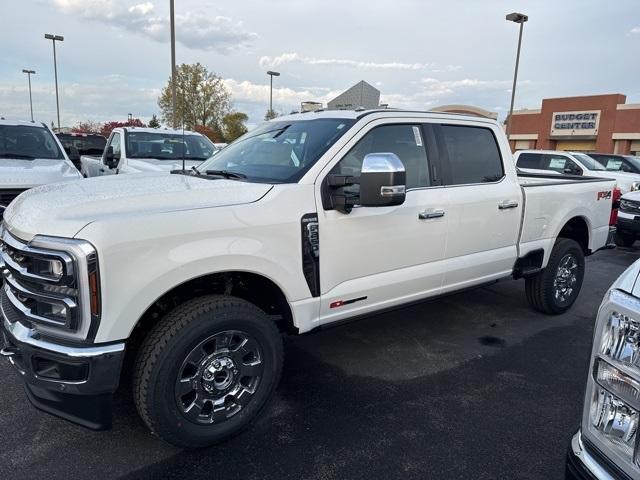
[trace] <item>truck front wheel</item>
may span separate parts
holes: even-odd
[[[137,356],[133,381],[135,403],[140,415],[150,430],[169,443],[186,448],[204,447],[221,441],[244,429],[260,412],[272,395],[280,377],[283,359],[281,336],[273,322],[258,308],[246,301],[233,297],[216,295],[202,297],[186,302],[165,316],[150,332]]]
[[[575,240],[560,237],[555,244],[546,267],[539,274],[525,279],[525,285],[527,300],[533,308],[543,313],[553,315],[564,313],[573,305],[580,291],[584,277],[585,267],[584,255],[581,247]]]

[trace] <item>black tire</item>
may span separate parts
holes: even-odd
[[[247,301],[229,296],[214,295],[197,298],[180,305],[164,317],[150,332],[138,353],[133,372],[133,386],[134,400],[140,416],[151,431],[168,443],[185,448],[195,448],[209,446],[224,440],[246,428],[258,415],[270,399],[280,379],[283,360],[282,338],[273,321],[262,311]],[[226,416],[219,421],[212,419],[213,423],[201,423],[205,417],[189,418],[198,412],[185,411],[183,397],[179,397],[179,382],[183,382],[196,393],[191,405],[197,410],[196,404],[211,404],[209,415]],[[214,360],[220,368],[220,362],[229,362],[230,367],[224,364],[230,379],[237,381],[223,390],[214,381],[213,365]],[[253,355],[260,360],[245,364],[245,347],[234,350],[232,344],[247,337],[255,348]],[[244,365],[256,365],[261,368],[255,377],[242,377]],[[207,355],[208,350],[216,350],[201,361],[190,361],[200,354]],[[223,392],[233,388],[241,389],[237,397]],[[251,382],[253,393],[243,383],[248,378]],[[193,376],[181,376],[190,368]],[[213,402],[223,401],[216,410]],[[200,409],[200,414],[205,415],[206,406]],[[210,397],[212,389],[217,398]]]
[[[525,279],[525,286],[527,299],[530,305],[536,310],[549,315],[556,315],[564,313],[573,305],[580,291],[584,277],[585,267],[584,254],[579,244],[573,240],[560,237],[556,242],[552,251],[546,268],[536,275]],[[556,279],[560,272],[561,265],[567,258],[571,258],[576,263],[575,274],[575,282],[570,275],[569,279],[571,291],[556,287]],[[558,280],[559,285],[564,286],[564,277]]]
[[[636,238],[633,234],[617,231],[615,235],[614,240],[617,246],[624,247],[631,247],[635,242]]]

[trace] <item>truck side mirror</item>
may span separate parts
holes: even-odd
[[[105,153],[104,162],[107,167],[111,169],[116,168],[120,157],[116,157],[114,153],[113,146],[109,145],[106,149]]]
[[[404,204],[406,193],[406,173],[404,165],[397,155],[390,153],[370,153],[364,157],[360,178],[360,205],[367,207],[390,206]]]

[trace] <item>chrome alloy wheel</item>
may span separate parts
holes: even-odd
[[[249,402],[258,388],[263,372],[263,361],[262,349],[257,341],[244,332],[233,330],[228,330],[213,335],[198,344],[187,356],[180,367],[175,384],[175,398],[180,411],[190,421],[199,424],[211,424],[220,423],[232,417],[244,408]]]
[[[568,252],[561,260],[559,263],[554,280],[554,294],[557,301],[561,303],[566,302],[573,292],[578,279],[577,275],[578,271],[578,262],[575,256]]]

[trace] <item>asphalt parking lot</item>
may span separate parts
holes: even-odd
[[[187,453],[164,444],[146,431],[124,391],[117,396],[113,430],[97,434],[38,412],[28,404],[17,376],[4,360],[0,365],[0,434],[0,478],[144,478],[237,479],[476,478],[563,479],[564,459],[568,442],[579,423],[595,312],[607,288],[624,269],[640,256],[640,249],[622,249],[602,252],[588,259],[585,283],[576,305],[565,315],[551,318],[534,312],[526,305],[523,282],[508,281],[315,333],[286,339],[284,377],[266,414],[247,431],[219,446]]]

